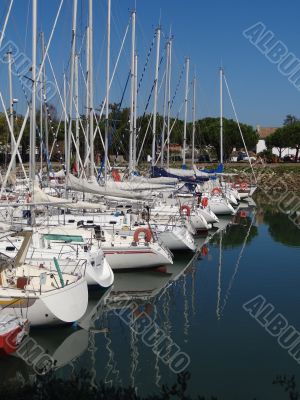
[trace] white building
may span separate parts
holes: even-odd
[[[259,140],[256,146],[256,152],[257,154],[267,149],[266,144],[266,138],[275,132],[278,128],[276,127],[262,127],[259,125],[257,125],[256,129],[259,135]],[[296,153],[296,149],[288,148],[282,149],[281,156],[282,157],[289,155],[295,155]],[[272,153],[277,156],[279,156],[279,149],[275,147],[273,148],[272,149]]]

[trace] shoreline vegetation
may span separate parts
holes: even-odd
[[[135,387],[116,387],[99,382],[91,384],[91,375],[85,371],[81,371],[68,378],[59,378],[54,373],[44,376],[39,376],[26,382],[21,379],[14,379],[0,383],[0,394],[2,399],[11,400],[18,398],[21,400],[57,400],[71,398],[74,400],[166,400],[176,399],[181,400],[217,400],[219,398],[212,395],[204,396],[197,394],[195,397],[188,394],[189,382],[191,376],[189,372],[180,373],[172,386],[162,385],[159,393],[146,396],[137,394]],[[282,392],[282,399],[298,400],[300,397],[295,376],[282,376],[278,375],[269,385],[278,389],[278,393]],[[253,398],[249,396],[249,400],[254,400],[259,398],[257,397]]]

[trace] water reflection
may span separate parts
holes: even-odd
[[[221,235],[222,237],[222,245],[223,249],[231,249],[245,245],[244,244],[245,238],[246,236],[246,245],[250,244],[253,239],[258,236],[258,228],[253,223],[253,217],[252,213],[250,209],[246,211],[244,210],[237,213],[226,225],[222,231],[216,233],[210,243],[218,244],[220,240]]]
[[[177,254],[173,265],[149,270],[116,273],[114,287],[104,293],[90,292],[89,306],[85,316],[74,326],[55,329],[31,330],[31,336],[55,361],[55,368],[61,376],[68,376],[72,372],[85,368],[90,372],[92,385],[101,380],[110,386],[132,385],[140,395],[153,392],[162,385],[174,381],[174,374],[161,362],[156,354],[142,342],[140,337],[118,317],[117,311],[125,306],[129,310],[133,325],[144,311],[180,348],[191,356],[190,370],[192,374],[191,392],[198,394],[203,391],[207,395],[215,394],[222,398],[249,398],[242,395],[251,391],[251,378],[245,365],[252,362],[251,368],[263,376],[258,381],[261,389],[269,383],[279,370],[272,371],[274,351],[271,339],[266,337],[266,342],[260,345],[260,333],[253,332],[252,322],[243,313],[242,307],[243,299],[257,294],[257,276],[263,279],[261,272],[263,265],[256,268],[256,258],[260,251],[266,252],[264,241],[268,241],[269,253],[278,241],[286,246],[300,246],[299,231],[289,219],[288,215],[280,214],[277,209],[258,202],[258,208],[241,207],[236,216],[221,218],[217,228],[206,236],[197,238],[198,253],[192,256],[188,254]],[[25,380],[34,377],[34,371],[19,358],[0,358],[0,367],[3,379],[21,377]],[[255,346],[267,354],[264,360],[266,371],[271,370],[270,375],[259,369],[261,362],[260,354],[243,348],[241,343],[253,340],[251,334],[255,339]],[[243,382],[238,395],[231,387],[232,378],[227,368]],[[288,372],[293,371],[294,362],[288,359],[284,364]],[[198,380],[198,376],[202,376],[201,391]],[[269,285],[269,277],[266,273],[266,285]],[[238,356],[239,350],[242,356],[241,361]],[[254,393],[260,393],[256,386]]]
[[[265,210],[263,213],[263,219],[265,224],[268,225],[269,232],[274,241],[281,243],[288,246],[296,247],[300,247],[300,234],[299,227],[295,225],[288,215],[281,213],[277,211],[269,210]]]

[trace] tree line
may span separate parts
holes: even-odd
[[[130,112],[129,108],[119,109],[117,104],[110,104],[109,127],[109,151],[110,155],[123,155],[125,159],[128,159],[129,147],[129,126]],[[219,118],[208,117],[196,121],[195,145],[198,149],[202,149],[209,145],[215,148],[217,155],[220,153],[220,122]],[[57,111],[53,105],[48,108],[49,116],[48,120],[49,142],[49,148],[55,143],[53,155],[53,159],[56,160],[60,157],[64,147],[64,120],[60,121],[57,115]],[[137,118],[137,149],[138,155],[143,144],[143,149],[141,152],[141,161],[146,160],[148,154],[151,154],[152,130],[153,116],[149,114],[145,114]],[[229,157],[234,148],[243,148],[244,146],[237,123],[233,120],[224,118],[223,122],[224,132],[224,137],[223,142],[225,159]],[[170,120],[171,131],[170,142],[174,144],[183,145],[183,138],[184,122],[180,119],[172,117]],[[7,158],[7,146],[10,142],[10,135],[4,114],[0,114],[0,142],[2,158],[1,161]],[[258,134],[252,126],[242,123],[240,126],[243,133],[246,144],[249,150],[255,149],[258,139]],[[24,161],[28,160],[29,138],[30,133],[29,120],[26,125],[21,144],[22,148],[21,153]],[[161,147],[161,133],[165,128],[165,137],[167,137],[166,123],[161,115],[157,114],[157,152]],[[83,131],[87,125],[86,115],[82,115],[81,120],[79,137],[80,141],[80,152],[83,157],[86,140]],[[96,114],[94,126],[99,126],[101,132],[102,140],[104,140],[105,124],[105,119]],[[95,153],[102,157],[103,153],[100,134],[98,130],[95,139]],[[23,122],[23,115],[15,115],[15,137],[17,138]],[[191,143],[192,139],[192,122],[187,123],[187,143]],[[39,130],[40,118],[39,110],[37,116],[37,130]],[[40,136],[37,131],[37,146],[40,147]],[[73,133],[75,136],[75,121],[72,122]]]
[[[284,120],[283,126],[279,128],[272,134],[266,138],[266,145],[268,149],[277,148],[280,159],[282,156],[283,150],[287,148],[291,148],[296,150],[295,159],[297,161],[299,157],[300,145],[300,120],[296,116],[292,115],[287,115]]]

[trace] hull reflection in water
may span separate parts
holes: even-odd
[[[29,376],[34,376],[36,373],[35,368],[34,355],[35,349],[40,346],[41,352],[36,354],[36,362],[44,353],[51,362],[51,366],[44,372],[49,372],[49,370],[57,370],[67,366],[69,367],[87,351],[91,340],[94,340],[94,335],[98,331],[95,328],[95,323],[102,315],[103,307],[110,290],[104,292],[94,291],[90,292],[89,299],[89,303],[85,314],[73,327],[67,326],[60,327],[59,329],[47,328],[32,329],[28,341],[24,341],[20,347],[19,351],[10,358],[8,363],[11,368],[5,368],[7,379],[14,379],[21,375],[27,381]],[[2,363],[7,362],[7,358],[0,357],[0,369]],[[32,362],[30,366],[26,361],[30,359]]]
[[[118,272],[115,276],[115,282],[106,302],[106,310],[118,308],[118,302],[125,299],[131,301],[141,301],[141,302],[150,300],[154,298],[173,281],[177,280],[189,267],[191,263],[195,258],[195,255],[182,255],[177,257],[176,262],[172,265],[162,267],[149,270],[126,272]]]

